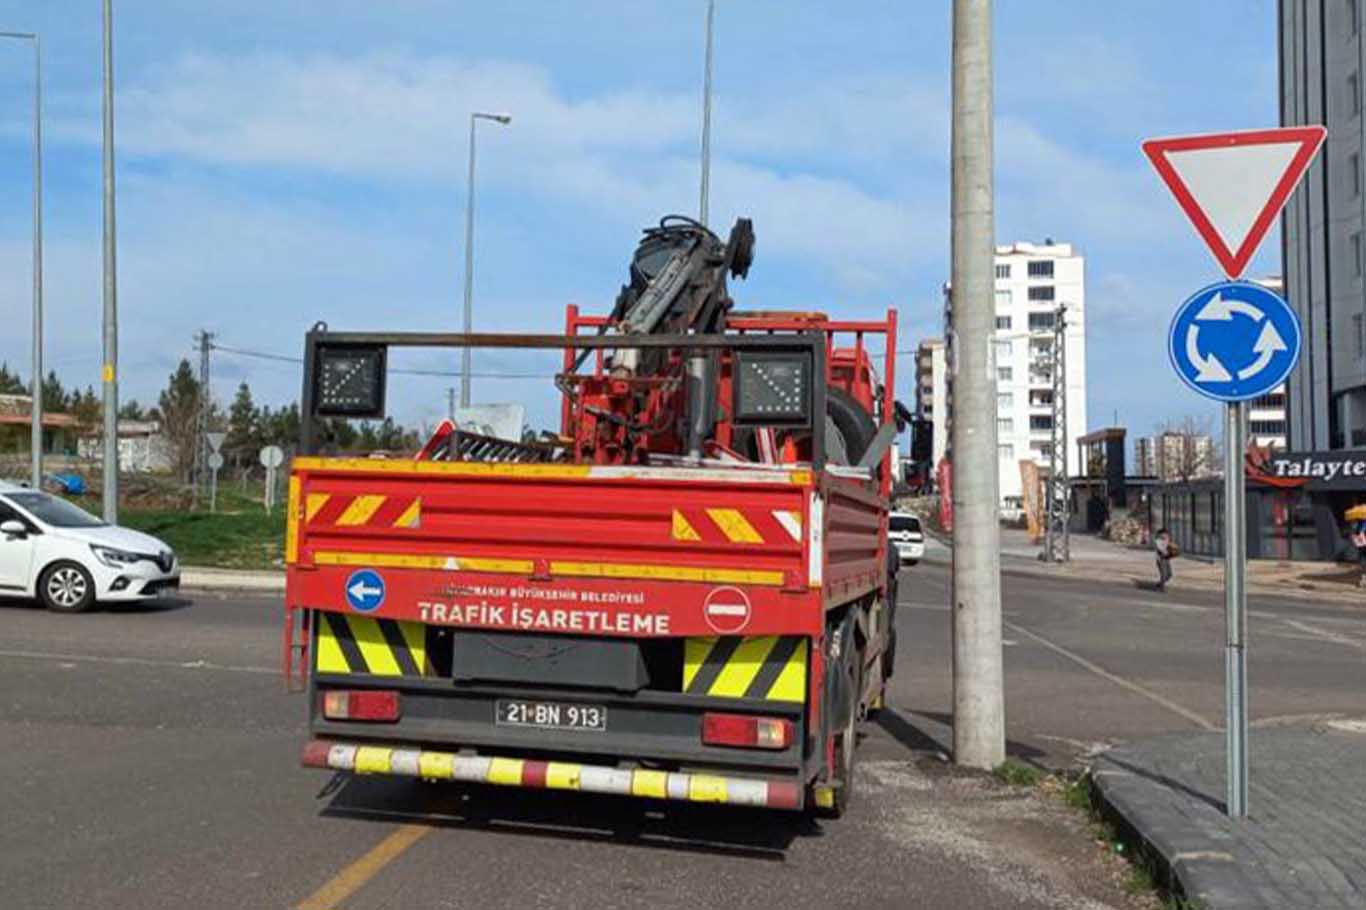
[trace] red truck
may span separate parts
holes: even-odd
[[[675,217],[648,232],[632,264],[632,279],[609,316],[584,316],[570,306],[564,335],[341,333],[316,327],[305,344],[304,444],[289,477],[285,669],[291,680],[306,680],[309,714],[303,764],[342,771],[842,814],[851,792],[856,723],[881,703],[894,658],[895,560],[887,545],[896,319],[844,322],[813,313],[742,313],[733,308],[724,279],[746,273],[753,234],[742,220],[725,243],[697,223]],[[388,350],[408,346],[472,346],[562,350],[560,431],[518,443],[467,433],[447,422],[413,460],[324,456],[326,418],[382,414]],[[880,373],[866,345],[874,337],[882,348]]]

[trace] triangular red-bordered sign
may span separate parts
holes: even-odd
[[[1141,147],[1230,280],[1239,278],[1325,139],[1327,130],[1321,126],[1303,126],[1147,140]],[[1202,181],[1193,181],[1194,168],[1183,177],[1182,170],[1189,167],[1202,151],[1219,153],[1198,170]],[[1264,200],[1246,198],[1249,191],[1268,195]],[[1265,154],[1272,147],[1283,147],[1285,155]],[[1238,209],[1230,218],[1220,217],[1224,209]],[[1241,149],[1248,155],[1229,154]],[[1224,236],[1231,231],[1242,236]],[[1240,216],[1251,213],[1251,220]]]

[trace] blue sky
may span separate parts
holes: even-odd
[[[639,229],[666,213],[696,211],[703,0],[469,3],[455,0],[233,0],[115,0],[122,395],[150,402],[201,327],[230,347],[297,355],[305,329],[320,318],[337,328],[446,329],[458,327],[463,272],[466,118],[471,109],[510,111],[511,127],[481,129],[475,293],[478,328],[554,331],[567,301],[606,310],[621,284]],[[1275,0],[1110,3],[997,2],[997,239],[1073,241],[1087,255],[1089,412],[1092,428],[1118,420],[1137,432],[1211,408],[1172,377],[1163,348],[1167,320],[1186,294],[1218,277],[1216,268],[1138,152],[1143,137],[1263,126],[1277,123]],[[745,307],[821,309],[852,318],[900,308],[902,350],[941,330],[939,290],[948,273],[949,2],[831,4],[814,0],[720,0],[717,22],[712,223],[726,227],[738,214],[754,217],[759,246],[752,274],[732,291]],[[48,359],[68,384],[98,384],[100,353],[99,0],[0,0],[0,29],[41,30],[46,43]],[[29,55],[11,42],[0,48],[0,356],[28,371],[29,255]],[[296,368],[221,354],[214,361],[216,395],[226,400],[242,378],[269,404],[297,396]],[[404,377],[390,391],[398,416],[413,423],[443,413],[447,380]],[[540,379],[477,379],[476,400],[528,399],[543,414],[550,386]],[[550,360],[492,352],[475,355],[479,372],[550,372]],[[1279,240],[1271,236],[1248,274],[1279,271]],[[454,367],[455,357],[404,355],[412,366]],[[909,357],[902,358],[901,397],[910,400]]]

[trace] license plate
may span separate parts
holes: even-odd
[[[607,729],[607,709],[602,705],[503,699],[496,702],[496,721],[498,725],[530,728],[603,732]]]

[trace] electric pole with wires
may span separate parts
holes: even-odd
[[[199,378],[199,404],[197,410],[197,416],[194,473],[194,490],[195,506],[197,509],[206,494],[209,471],[209,460],[212,453],[208,436],[211,405],[210,372],[210,356],[214,334],[202,329],[195,337],[200,355]]]
[[[1054,312],[1053,334],[1047,360],[1052,389],[1051,396],[1051,435],[1045,509],[1045,541],[1044,560],[1050,562],[1066,562],[1070,560],[1070,494],[1068,456],[1066,362],[1066,304],[1060,304]]]

